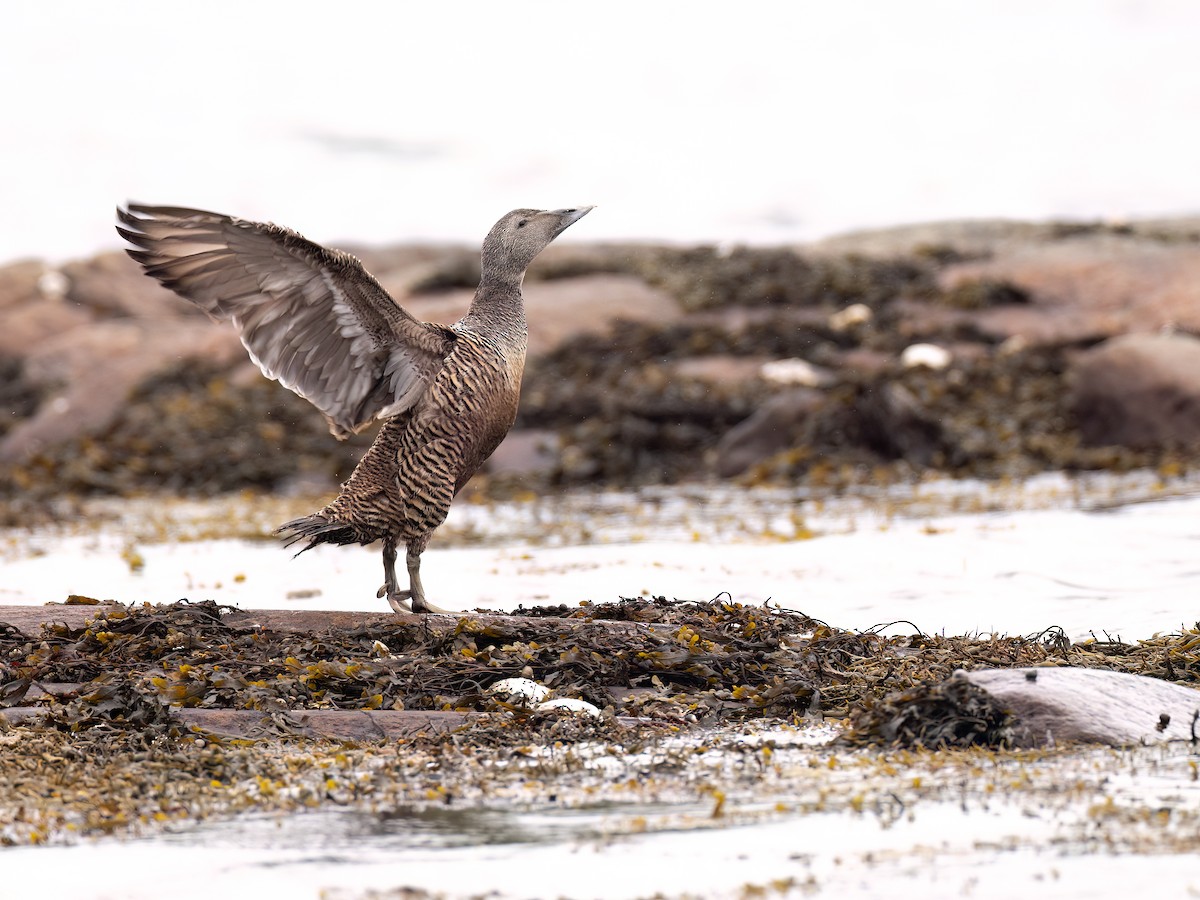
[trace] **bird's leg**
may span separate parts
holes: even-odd
[[[443,613],[448,611],[431,604],[426,600],[420,576],[420,558],[425,546],[425,540],[419,540],[408,542],[406,556],[406,561],[410,582],[410,589],[407,593],[411,600],[413,612],[422,613]]]
[[[383,549],[383,559],[385,575],[385,583],[377,593],[377,597],[387,597],[390,606],[398,613],[408,613],[412,611],[407,602],[410,592],[399,592],[395,569],[397,554],[396,542],[392,539],[385,539]]]

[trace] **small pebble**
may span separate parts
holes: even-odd
[[[900,359],[902,365],[906,368],[912,368],[923,367],[935,370],[947,369],[952,360],[952,354],[944,348],[937,345],[926,343],[919,343],[908,346],[902,353]]]
[[[835,331],[842,332],[857,326],[868,324],[873,320],[873,312],[866,304],[857,303],[846,307],[830,316],[828,320],[828,326]]]
[[[790,358],[764,363],[760,369],[760,375],[764,380],[780,384],[789,384],[816,387],[827,385],[833,380],[833,376],[828,372],[818,368],[805,360],[797,358]]]

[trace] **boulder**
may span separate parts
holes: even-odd
[[[1189,240],[1163,241],[1137,235],[1101,233],[1081,235],[1068,239],[1026,245],[986,260],[950,264],[939,276],[940,288],[948,291],[965,282],[987,279],[1008,282],[1026,293],[1034,306],[1025,313],[1032,322],[1038,308],[1065,308],[1103,314],[1090,321],[1088,327],[1106,326],[1111,334],[1134,326],[1143,330],[1172,325],[1200,330],[1200,244]],[[1022,318],[1019,312],[1006,312],[1009,321]],[[1072,322],[1074,328],[1084,327],[1082,322]]]
[[[738,475],[758,463],[792,446],[797,431],[804,420],[818,411],[825,404],[825,395],[817,389],[800,387],[773,396],[748,418],[732,428],[721,438],[715,449],[715,469],[722,478]]]
[[[973,746],[1035,748],[1084,743],[1119,747],[1171,742],[1194,742],[1200,732],[1200,690],[1151,677],[1108,670],[1065,666],[1043,666],[1002,669],[958,670],[942,682],[924,682],[853,711],[851,736],[854,741],[934,749]]]
[[[46,341],[54,339],[58,336],[93,323],[96,319],[91,312],[78,304],[62,300],[39,299],[25,303],[6,311],[3,316],[3,326],[0,330],[0,356],[23,358]]]
[[[0,267],[0,310],[5,311],[21,306],[32,300],[40,299],[42,295],[39,284],[47,269],[46,265],[38,260],[20,260]]]
[[[1069,374],[1071,403],[1083,440],[1090,445],[1117,445],[1138,449],[1200,446],[1200,340],[1183,334],[1131,334],[1114,338],[1076,357]]]
[[[999,342],[1019,337],[1028,347],[1075,345],[1093,343],[1125,332],[1131,325],[1129,313],[1123,310],[1102,310],[1057,306],[1010,306],[996,307],[981,311],[973,319],[972,326],[981,336]]]
[[[1200,691],[1154,678],[1106,670],[1065,667],[1040,667],[1036,668],[990,669],[954,673],[958,677],[984,690],[1007,709],[1012,716],[1012,741],[1018,747],[1035,747],[1067,743],[1096,743],[1118,746],[1194,740],[1200,714]]]
[[[207,318],[199,308],[183,300],[151,278],[146,276],[142,268],[123,252],[116,251],[65,264],[59,269],[66,280],[66,299],[102,316],[139,317],[156,319],[185,317],[203,319]]]
[[[950,444],[936,415],[924,407],[913,393],[899,383],[887,382],[874,391],[862,393],[856,407],[863,437],[868,448],[886,458],[907,460],[922,466],[928,466],[946,458],[950,452]]]
[[[118,416],[135,388],[154,373],[169,368],[184,359],[201,359],[221,365],[241,364],[244,352],[235,334],[208,321],[168,325],[125,320],[111,320],[69,330],[44,341],[25,357],[25,377],[48,395],[33,416],[16,424],[0,441],[0,462],[20,462],[46,447],[100,431]]]

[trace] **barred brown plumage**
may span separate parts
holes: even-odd
[[[194,209],[131,204],[117,211],[119,233],[137,248],[127,251],[153,278],[218,319],[232,320],[251,358],[264,373],[308,400],[325,415],[332,433],[341,440],[383,419],[378,435],[333,502],[314,514],[283,524],[278,531],[288,544],[308,540],[300,553],[317,545],[383,542],[385,583],[379,592],[396,611],[438,611],[426,599],[419,572],[420,558],[434,530],[444,521],[453,498],[496,448],[515,420],[527,338],[521,287],[526,268],[543,248],[593,207],[553,210],[516,209],[497,221],[482,244],[482,278],[468,313],[452,326],[418,322],[393,300],[355,257],[317,245],[289,229]],[[410,589],[400,591],[395,572],[397,546],[405,544]]]

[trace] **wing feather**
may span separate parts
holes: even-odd
[[[218,319],[231,320],[251,358],[265,374],[314,404],[328,419],[331,431],[340,439],[363,429],[376,419],[401,414],[415,403],[441,367],[456,338],[451,328],[420,322],[403,310],[353,256],[326,249],[287,229],[195,209],[129,204],[127,210],[118,209],[118,232],[134,246],[126,252],[144,267],[147,274]]]

